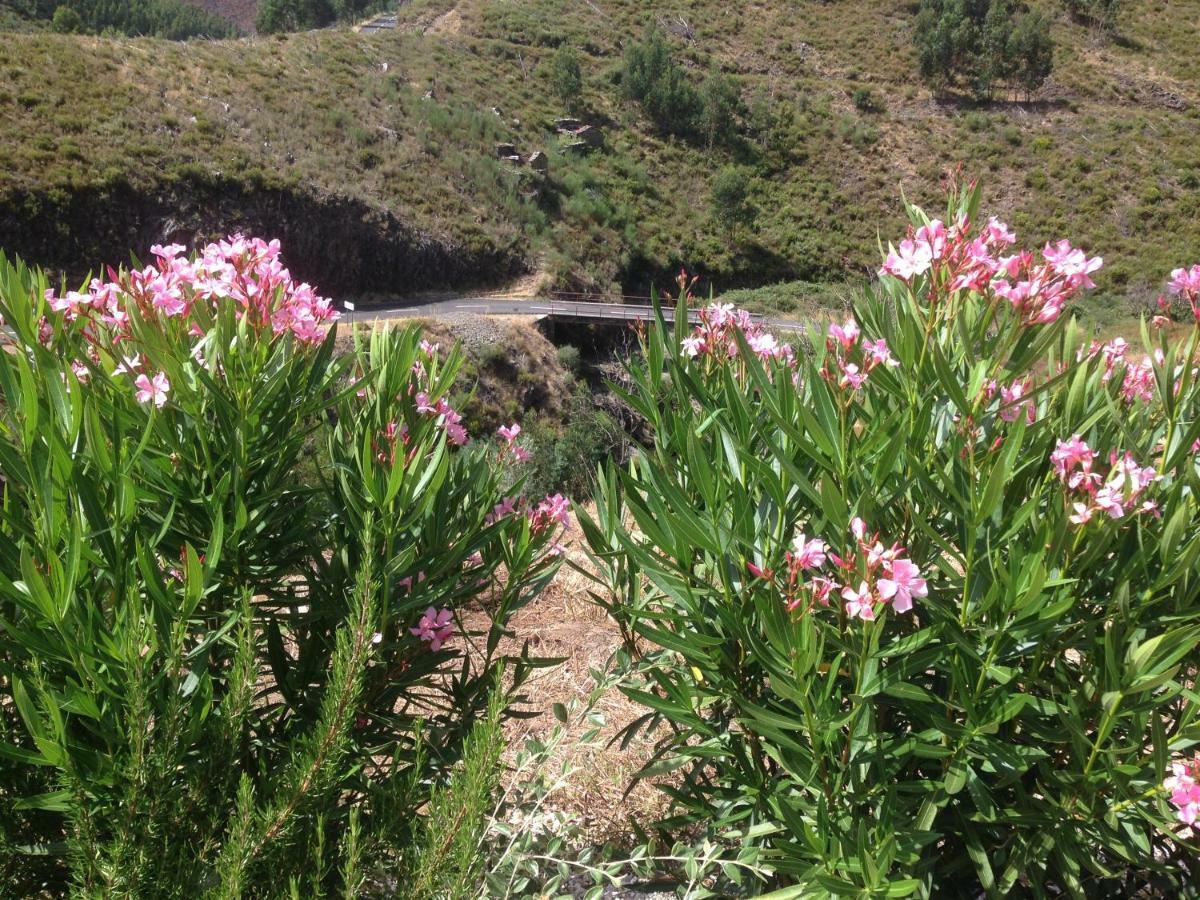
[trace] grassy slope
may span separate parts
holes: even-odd
[[[123,179],[148,187],[195,171],[355,197],[385,207],[432,235],[517,248],[561,279],[607,288],[619,279],[632,289],[685,263],[712,275],[719,288],[797,278],[827,281],[874,265],[876,236],[898,232],[900,195],[936,203],[940,174],[956,163],[985,180],[988,208],[1003,214],[1031,242],[1066,234],[1109,260],[1102,289],[1139,296],[1152,294],[1170,266],[1200,259],[1200,62],[1182,25],[1200,18],[1200,0],[1130,4],[1121,42],[1102,42],[1060,14],[1054,26],[1060,49],[1056,74],[1037,104],[999,103],[985,110],[937,102],[916,82],[910,38],[912,6],[896,0],[761,0],[744,4],[691,0],[639,3],[628,0],[418,0],[404,7],[405,34],[365,36],[341,29],[272,39],[182,44],[33,35],[0,35],[0,205],[17,190],[43,194]],[[680,57],[700,77],[713,63],[741,77],[747,102],[772,111],[773,127],[719,152],[658,136],[614,88],[622,44],[652,21],[691,25],[691,38],[676,37]],[[607,150],[586,159],[559,157],[549,123],[562,111],[541,65],[563,40],[584,52],[589,117],[606,123]],[[756,226],[723,231],[708,214],[710,179],[731,162],[752,166]],[[513,140],[521,151],[551,150],[551,182],[538,197],[529,178],[490,158],[497,140]],[[860,113],[849,99],[857,87],[869,87],[884,110]]]

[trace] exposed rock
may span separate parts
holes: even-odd
[[[599,147],[603,145],[604,139],[603,133],[598,126],[591,125],[586,125],[576,130],[573,134],[575,137],[592,147]]]
[[[548,157],[543,151],[536,151],[528,158],[527,163],[532,170],[545,174],[548,170]]]
[[[567,117],[555,119],[555,129],[561,133],[573,132],[584,125],[579,119]]]
[[[484,240],[473,246],[416,230],[387,210],[345,197],[318,196],[298,189],[247,184],[213,175],[202,178],[184,178],[157,186],[112,185],[101,188],[80,188],[66,194],[12,192],[0,197],[0,248],[56,272],[64,272],[74,284],[100,265],[128,260],[130,251],[143,255],[152,244],[177,242],[189,246],[238,232],[280,238],[287,266],[298,280],[311,282],[325,295],[336,297],[373,292],[408,292],[432,288],[464,287],[518,273],[524,265],[515,248],[502,248]]]
[[[505,159],[509,159],[518,155],[515,145],[508,143],[497,143],[495,146],[495,153],[498,158]]]

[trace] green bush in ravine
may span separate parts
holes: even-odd
[[[411,896],[436,897],[479,876],[476,847],[491,805],[500,722],[536,660],[500,652],[509,619],[553,575],[565,500],[517,504],[503,489],[512,481],[494,447],[469,445],[458,414],[446,399],[462,359],[424,344],[416,330],[376,331],[344,357],[335,359],[330,304],[290,278],[273,244],[239,238],[211,245],[191,260],[177,247],[154,247],[154,264],[111,275],[78,292],[51,290],[44,275],[0,258],[0,310],[9,338],[0,366],[0,894],[146,897],[351,896],[398,879]]]
[[[603,602],[627,638],[625,694],[646,709],[625,731],[657,741],[641,777],[657,777],[674,804],[666,819],[640,825],[648,834],[725,844],[725,879],[710,886],[715,894],[778,890],[770,897],[1130,896],[1155,884],[1160,896],[1183,896],[1200,874],[1200,845],[1189,826],[1200,818],[1200,577],[1200,266],[1173,272],[1171,286],[1192,316],[1183,335],[1157,317],[1137,352],[1122,340],[1089,344],[1068,311],[1102,262],[1061,240],[1036,253],[1018,252],[1006,225],[979,215],[974,191],[955,193],[943,224],[910,207],[911,228],[845,322],[810,334],[811,352],[796,353],[731,306],[711,306],[693,330],[682,316],[648,331],[625,398],[653,431],[653,445],[601,473],[594,516],[580,512]]]

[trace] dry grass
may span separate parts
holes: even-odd
[[[607,672],[611,656],[621,645],[620,633],[604,611],[588,598],[597,585],[565,564],[547,590],[512,619],[510,626],[517,636],[502,643],[501,650],[516,654],[527,639],[531,655],[564,659],[560,665],[536,671],[524,687],[528,711],[540,713],[536,718],[510,720],[507,727],[508,757],[510,764],[530,737],[545,743],[558,723],[552,712],[555,703],[567,706],[590,695],[596,687],[592,671]],[[588,842],[622,844],[631,836],[630,819],[643,825],[666,814],[667,798],[649,782],[640,782],[627,792],[634,776],[651,755],[653,739],[641,734],[624,749],[611,741],[623,728],[646,711],[613,688],[602,693],[591,708],[605,723],[594,741],[580,741],[593,726],[580,715],[569,719],[564,738],[553,745],[546,769],[553,772],[566,764],[574,769],[573,776],[547,799],[545,812],[564,812],[581,825]],[[568,558],[582,566],[587,563],[577,528],[566,542]],[[484,624],[483,612],[468,616],[467,626]]]

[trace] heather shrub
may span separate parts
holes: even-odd
[[[811,351],[794,351],[730,306],[710,306],[693,330],[682,315],[648,330],[625,397],[653,431],[653,444],[599,478],[595,515],[580,514],[604,604],[627,638],[626,694],[646,710],[624,733],[653,735],[657,749],[639,777],[658,777],[675,804],[668,819],[643,825],[649,835],[723,841],[728,866],[713,892],[807,896],[1127,896],[1148,886],[1174,897],[1196,876],[1200,806],[1196,677],[1200,633],[1197,327],[1178,340],[1144,325],[1140,351],[1121,340],[1089,344],[1068,311],[1102,263],[1064,241],[1021,252],[1003,223],[979,216],[974,190],[956,191],[943,221],[910,207],[911,229],[889,252],[876,285],[854,300],[851,319],[810,335]],[[1194,306],[1200,285],[1179,269],[1172,289]]]
[[[469,882],[479,874],[467,848],[482,835],[500,726],[536,659],[500,650],[510,615],[533,597],[555,570],[563,500],[519,503],[509,496],[511,454],[472,444],[447,397],[462,357],[424,343],[416,330],[378,331],[336,358],[331,305],[284,269],[277,245],[234,237],[187,259],[179,246],[153,248],[154,263],[95,279],[82,291],[50,290],[44,275],[0,258],[0,312],[12,339],[0,359],[0,879],[6,895],[70,891],[89,896],[315,896],[411,882],[414,896],[437,896],[444,885]]]

